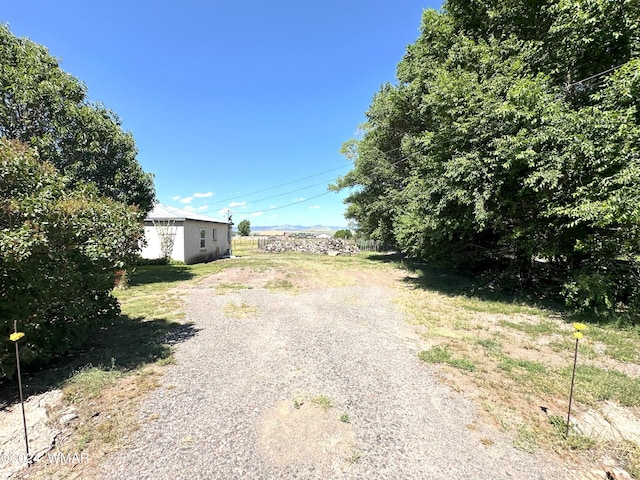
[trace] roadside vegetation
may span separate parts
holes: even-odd
[[[279,293],[294,294],[304,288],[336,287],[383,281],[395,290],[395,301],[421,336],[422,348],[419,358],[436,371],[443,381],[476,403],[482,419],[510,436],[515,446],[529,452],[554,452],[558,456],[590,467],[609,457],[636,476],[640,474],[640,446],[625,428],[640,425],[640,332],[637,326],[589,322],[580,346],[573,418],[577,422],[567,439],[564,434],[573,349],[572,318],[560,304],[546,304],[531,299],[510,297],[482,287],[471,278],[441,269],[405,261],[400,256],[364,253],[349,258],[298,254],[265,254],[249,246],[234,252],[239,258],[198,265],[142,265],[129,272],[128,286],[113,290],[122,305],[122,316],[94,335],[94,341],[68,359],[30,378],[29,393],[63,387],[64,401],[79,413],[70,438],[57,447],[61,451],[90,453],[91,464],[68,470],[34,467],[31,478],[92,478],[95,466],[116,450],[125,448],[140,424],[136,409],[147,392],[157,387],[162,371],[176,361],[172,354],[173,346],[197,333],[192,325],[184,323],[185,295],[192,288],[203,288],[208,276],[232,268],[256,278],[277,273],[288,281],[269,285]],[[252,306],[231,301],[224,313],[231,318],[251,314]],[[239,282],[221,284],[226,294],[252,286]],[[622,437],[606,426],[607,421],[622,427]],[[586,424],[583,419],[601,418],[602,424]]]
[[[611,458],[636,477],[640,474],[640,325],[575,315],[562,305],[531,298],[514,298],[484,287],[472,278],[449,271],[413,263],[405,287],[396,299],[424,339],[425,347],[418,357],[427,363],[437,365],[437,371],[443,381],[476,402],[484,419],[510,435],[515,446],[529,452],[550,450],[567,459],[605,464]],[[579,346],[574,399],[569,436],[565,436],[568,401],[575,344],[573,322],[578,320],[587,326]]]
[[[514,291],[535,287],[561,297],[573,310],[636,318],[640,310],[640,192],[634,185],[640,184],[640,22],[640,3],[633,1],[582,0],[570,1],[446,0],[440,10],[428,9],[423,12],[420,36],[407,49],[397,67],[397,83],[383,85],[372,100],[360,138],[345,143],[343,151],[354,167],[333,186],[348,191],[346,217],[355,221],[360,236],[395,245],[413,258],[495,277],[495,283]]]

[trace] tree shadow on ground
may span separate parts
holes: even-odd
[[[543,289],[521,288],[517,285],[512,284],[505,288],[500,282],[500,277],[494,274],[475,275],[446,268],[413,259],[406,258],[400,253],[373,255],[369,257],[373,261],[390,264],[395,264],[409,273],[401,280],[406,284],[418,289],[434,291],[452,297],[468,297],[491,302],[514,303],[553,311],[564,316],[570,313],[558,297]]]
[[[138,286],[155,283],[172,283],[190,280],[196,276],[188,265],[145,265],[143,266],[137,266],[130,274],[128,281],[129,286]]]
[[[141,318],[132,318],[122,315],[113,320],[108,324],[96,329],[82,348],[71,351],[39,369],[28,369],[24,371],[22,380],[25,399],[32,395],[63,387],[68,379],[76,372],[84,368],[95,367],[127,372],[170,357],[172,353],[172,346],[185,341],[196,335],[199,329],[195,328],[190,324],[182,324],[164,319],[145,320]],[[18,401],[18,391],[17,378],[10,380],[6,379],[0,380],[0,408]]]

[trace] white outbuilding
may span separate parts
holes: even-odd
[[[145,218],[144,225],[146,244],[142,249],[141,256],[146,259],[155,259],[167,257],[189,264],[205,262],[231,255],[231,239],[232,223],[174,207],[157,204]]]

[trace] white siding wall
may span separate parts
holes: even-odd
[[[147,246],[142,249],[141,254],[142,258],[149,259],[155,259],[163,257],[160,248],[160,239],[156,229],[153,225],[149,225],[145,224],[145,238],[147,242]],[[185,262],[184,235],[183,233],[184,227],[181,225],[175,227],[176,231],[173,250],[170,256],[172,259]]]
[[[188,220],[182,225],[176,226],[176,233],[171,258],[189,264],[210,261],[223,256],[230,252],[230,245],[228,236],[229,224]],[[154,259],[161,258],[160,241],[156,228],[152,225],[145,224],[145,237],[148,245],[141,250],[141,257],[148,259]],[[205,249],[200,248],[200,229],[205,229]],[[216,230],[215,241],[213,235],[213,229]]]
[[[184,262],[188,264],[209,261],[216,259],[227,254],[230,248],[228,240],[228,225],[216,223],[188,220],[185,222],[184,239]],[[201,229],[205,229],[205,245],[204,249],[201,248]],[[213,229],[216,228],[216,240],[213,239]]]

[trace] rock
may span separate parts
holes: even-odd
[[[79,417],[76,413],[68,413],[62,416],[61,416],[59,420],[59,424],[63,425]]]
[[[360,251],[355,245],[341,239],[330,238],[326,239],[309,239],[290,237],[269,237],[263,248],[264,252],[275,253],[293,252],[317,254],[325,254],[333,256],[342,255],[351,255],[356,254]]]
[[[53,390],[48,392],[30,396],[24,403],[25,414],[28,434],[30,455],[32,459],[39,459],[52,449],[61,431],[50,423],[48,412],[57,410],[62,400],[62,390]],[[2,473],[10,476],[27,467],[26,451],[25,446],[21,403],[15,403],[0,412],[0,451],[5,455]]]

